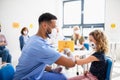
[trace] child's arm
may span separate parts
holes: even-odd
[[[89,63],[95,61],[99,61],[96,57],[91,55],[91,56],[88,57],[83,59],[79,59],[78,55],[76,58],[75,56],[75,60],[76,64],[81,65]]]

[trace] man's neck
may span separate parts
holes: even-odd
[[[43,38],[44,39],[46,39],[47,38],[46,33],[39,29],[39,30],[36,35],[37,35]]]

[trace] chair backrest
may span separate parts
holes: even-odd
[[[106,79],[104,80],[111,80],[112,73],[113,61],[111,57],[106,56],[107,68],[106,75]]]
[[[0,80],[13,80],[13,78],[15,71],[12,65],[11,64],[7,64],[3,66],[0,68]]]

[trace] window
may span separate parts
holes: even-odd
[[[84,0],[84,24],[93,24],[100,23],[104,23],[104,12],[105,4],[105,0]]]
[[[77,1],[75,1],[65,2],[64,5],[64,24],[81,24],[81,0]]]
[[[104,16],[105,4],[105,0],[65,0],[67,1],[63,1],[63,34],[66,38],[67,35],[67,37],[71,37],[72,33],[73,35],[73,29],[72,31],[73,26],[79,26],[81,29],[81,34],[84,36],[88,36],[89,32],[95,29],[99,29],[104,30]]]

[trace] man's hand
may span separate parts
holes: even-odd
[[[52,67],[48,65],[47,67],[46,65],[45,71],[51,71],[52,69]]]
[[[52,69],[52,72],[60,73],[62,71],[62,67],[58,66],[60,67],[58,67],[54,69]]]

